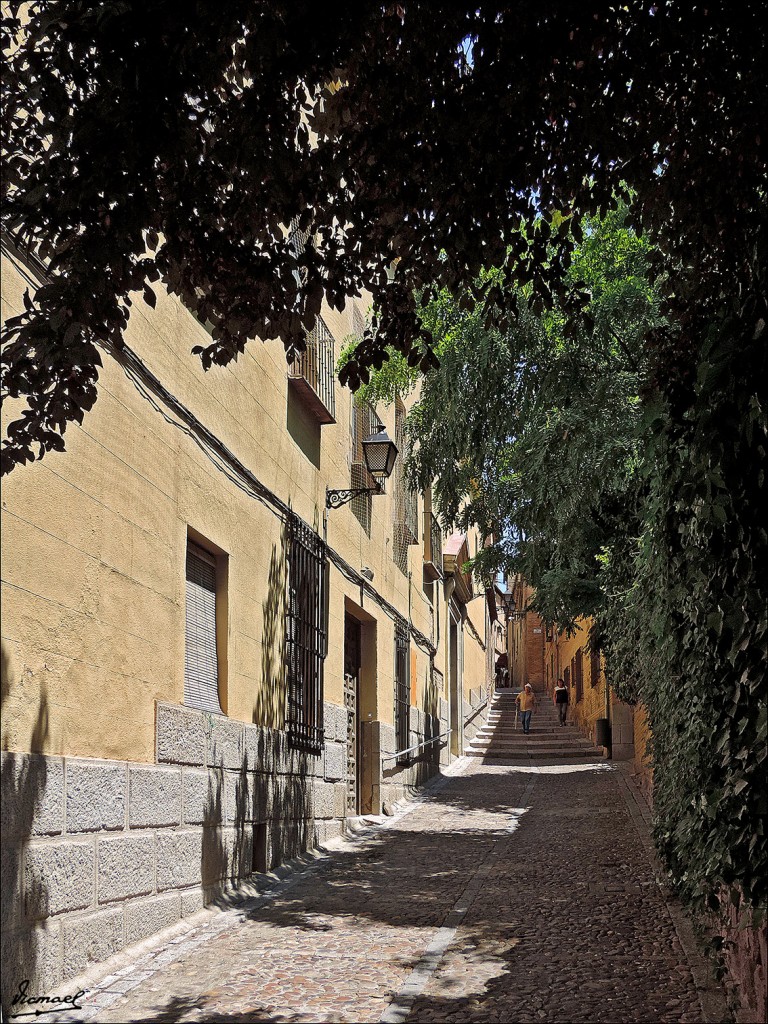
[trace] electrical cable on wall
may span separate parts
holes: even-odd
[[[290,518],[299,519],[312,533],[317,531],[297,515],[292,508],[258,479],[252,471],[171,392],[128,345],[122,344],[119,349],[107,342],[98,342],[100,348],[117,362],[138,392],[167,422],[188,436],[227,479],[250,497],[254,498],[285,522]],[[385,598],[341,554],[324,542],[328,559],[347,580],[359,587],[370,598],[394,621],[402,620],[402,614]],[[35,254],[29,252],[7,232],[3,231],[3,246],[10,246],[27,265],[44,279],[51,279],[44,264]],[[433,659],[438,649],[409,619],[408,625],[413,641]],[[157,399],[173,412],[175,416],[170,416]]]

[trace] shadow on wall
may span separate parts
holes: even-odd
[[[21,981],[28,978],[32,987],[44,991],[52,980],[39,976],[38,958],[40,933],[26,920],[22,872],[23,851],[33,832],[35,814],[39,813],[45,792],[48,776],[48,764],[44,757],[5,752],[9,744],[8,733],[3,733],[2,779],[0,783],[3,817],[2,840],[2,897],[0,915],[2,935],[2,1006],[4,1014],[8,1015],[10,1002]],[[32,751],[42,751],[49,733],[47,690],[42,686],[40,700],[30,745]],[[0,708],[5,708],[11,689],[10,660],[4,644],[0,650]],[[38,880],[34,896],[35,906],[42,908],[48,907],[48,894],[44,883]]]
[[[244,752],[239,770],[226,772],[228,782],[224,782],[224,771],[210,770],[201,853],[201,876],[207,902],[215,901],[254,872],[266,872],[288,859],[299,856],[317,844],[319,839],[313,818],[313,780],[310,774],[311,755],[297,751],[290,752],[289,761],[293,774],[270,774],[268,768],[276,763],[274,748],[283,742],[283,733],[264,729],[265,745],[272,749],[249,764],[248,753]]]
[[[270,560],[267,581],[267,593],[262,605],[262,650],[261,679],[254,706],[252,719],[254,723],[276,729],[284,729],[286,693],[283,645],[286,604],[286,528],[283,524],[279,545],[273,545]]]
[[[320,469],[321,445],[321,429],[320,424],[309,412],[305,407],[301,399],[297,397],[293,389],[289,387],[288,392],[286,422],[286,428],[290,436],[307,459],[316,469]]]
[[[203,834],[201,850],[201,880],[207,896],[206,902],[221,895],[227,870],[227,858],[225,840],[223,829],[223,810],[225,798],[223,772],[211,768],[208,773],[208,787],[204,811]]]
[[[264,872],[316,845],[318,837],[313,821],[313,776],[322,759],[302,751],[287,749],[285,732],[286,684],[284,649],[286,602],[286,561],[287,531],[284,525],[279,540],[272,548],[267,578],[267,592],[262,604],[261,679],[253,707],[252,722],[259,727],[256,742],[243,749],[239,767],[209,766],[209,779],[205,805],[203,838],[201,852],[201,875],[207,901],[215,900],[253,872]]]

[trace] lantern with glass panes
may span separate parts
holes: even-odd
[[[512,593],[508,591],[502,594],[501,599],[502,609],[507,621],[521,618],[525,616],[525,611],[517,611],[515,601]]]
[[[378,423],[376,432],[362,441],[363,457],[367,471],[373,478],[376,484],[372,487],[363,487],[340,489],[326,489],[326,509],[337,508],[363,494],[383,494],[382,484],[392,473],[398,453],[397,447],[387,434],[383,425]]]

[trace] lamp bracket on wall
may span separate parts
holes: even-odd
[[[332,509],[338,508],[357,497],[368,494],[375,495],[383,493],[382,487],[378,484],[373,487],[365,487],[341,489],[326,489],[326,509]]]
[[[378,424],[376,432],[362,441],[362,452],[367,471],[374,480],[374,486],[342,489],[326,489],[326,509],[335,509],[362,495],[377,495],[383,493],[382,482],[391,476],[398,453],[398,448],[387,435],[383,425]]]

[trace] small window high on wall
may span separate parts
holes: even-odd
[[[187,545],[186,562],[186,612],[185,637],[184,705],[212,713],[222,714],[222,710],[219,696],[219,654],[217,643],[217,568],[215,556],[190,541]]]

